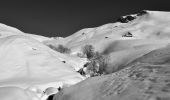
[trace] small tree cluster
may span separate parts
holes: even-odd
[[[108,58],[101,54],[97,52],[95,52],[94,55],[94,57],[88,60],[90,60],[89,66],[88,64],[87,69],[90,70],[90,72],[91,76],[96,76],[101,75],[105,73],[105,70],[108,64]]]
[[[61,45],[56,46],[58,47],[52,45],[48,45],[50,48],[61,53],[70,53],[71,51],[69,48],[65,47],[64,46],[60,44]]]
[[[91,45],[86,45],[85,47],[84,45],[82,52],[83,50],[84,55],[86,55],[89,60],[89,62],[86,67],[87,67],[87,73],[90,74],[91,77],[101,75],[105,73],[105,68],[107,67],[108,63],[108,58],[101,54],[102,53],[96,52],[94,51],[94,47]]]
[[[83,54],[89,59],[91,59],[94,55],[94,47],[91,45],[85,45],[82,49]]]

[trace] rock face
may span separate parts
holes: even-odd
[[[110,75],[102,76],[98,77],[90,78],[82,82],[68,88],[66,88],[62,91],[58,93],[55,95],[53,100],[170,100],[170,64],[170,60],[169,62],[170,56],[170,46],[168,45],[169,46],[160,49],[154,50],[137,59],[130,63],[123,69]]]

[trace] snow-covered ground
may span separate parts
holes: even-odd
[[[27,97],[31,98],[34,96],[39,95],[37,96],[43,95],[43,90],[44,92],[47,88],[52,87],[51,89],[48,89],[48,91],[55,92],[51,90],[56,89],[65,85],[67,86],[72,85],[85,79],[85,78],[78,73],[76,71],[80,69],[87,62],[86,59],[68,55],[62,54],[51,49],[47,46],[42,43],[45,40],[50,40],[50,38],[36,35],[28,34],[22,32],[14,28],[1,24],[0,27],[0,66],[0,96],[1,100],[38,100],[36,99],[27,99]],[[19,99],[16,98],[21,98]]]
[[[16,98],[20,98],[22,100],[39,100],[41,96],[44,99],[42,95],[46,95],[43,91],[49,95],[49,94],[57,92],[57,88],[64,85],[66,86],[70,86],[79,82],[85,79],[85,78],[75,71],[78,71],[87,61],[87,59],[74,56],[81,51],[83,46],[89,44],[94,46],[95,50],[105,55],[109,55],[110,59],[109,61],[110,69],[107,69],[111,72],[120,66],[125,66],[134,60],[154,50],[165,47],[170,43],[170,12],[146,11],[145,14],[136,15],[138,14],[130,15],[135,18],[130,21],[125,23],[119,22],[106,24],[98,27],[93,28],[89,28],[83,29],[67,37],[63,38],[52,38],[31,34],[25,33],[15,28],[2,24],[0,24],[0,89],[0,96],[1,100],[19,100]],[[67,54],[63,54],[53,50],[44,44],[51,44],[56,46],[61,44],[71,49],[71,55]],[[126,16],[122,17],[126,19]]]
[[[109,56],[109,66],[107,66],[107,71],[111,73],[111,74],[87,79],[75,85],[65,89],[55,95],[53,100],[169,100],[170,98],[169,74],[169,62],[170,54],[169,50],[170,40],[170,12],[150,11],[143,11],[142,13],[124,16],[118,20],[122,22],[112,23],[100,26],[101,27],[83,29],[70,36],[60,40],[54,40],[58,43],[60,42],[69,47],[75,52],[75,51],[79,52],[84,45],[89,44],[93,45],[96,51],[98,51],[103,54]]]

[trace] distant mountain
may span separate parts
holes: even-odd
[[[97,51],[104,52],[106,48],[107,47],[115,42],[124,40],[129,41],[135,40],[135,41],[139,40],[142,41],[142,39],[146,45],[145,39],[150,40],[158,40],[164,39],[165,41],[169,41],[168,39],[170,35],[169,34],[170,29],[169,31],[170,22],[169,24],[170,18],[169,20],[170,14],[169,12],[153,11],[142,11],[141,13],[124,16],[118,19],[119,22],[106,24],[98,27],[93,28],[89,28],[83,29],[77,32],[72,35],[65,38],[60,38],[48,41],[48,43],[57,44],[62,44],[68,47],[74,49],[71,51],[76,52],[80,52],[80,48],[84,45],[89,44],[93,45]],[[134,19],[123,23],[119,20],[122,19],[123,21],[123,18],[127,20],[127,17],[130,16]],[[141,42],[140,45],[143,45]],[[138,45],[140,44],[136,44],[134,45]],[[151,42],[153,41],[148,41]]]

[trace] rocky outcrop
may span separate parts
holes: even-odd
[[[136,18],[133,16],[127,15],[129,16],[122,16],[116,20],[118,21],[116,22],[127,23],[130,21],[134,20]]]

